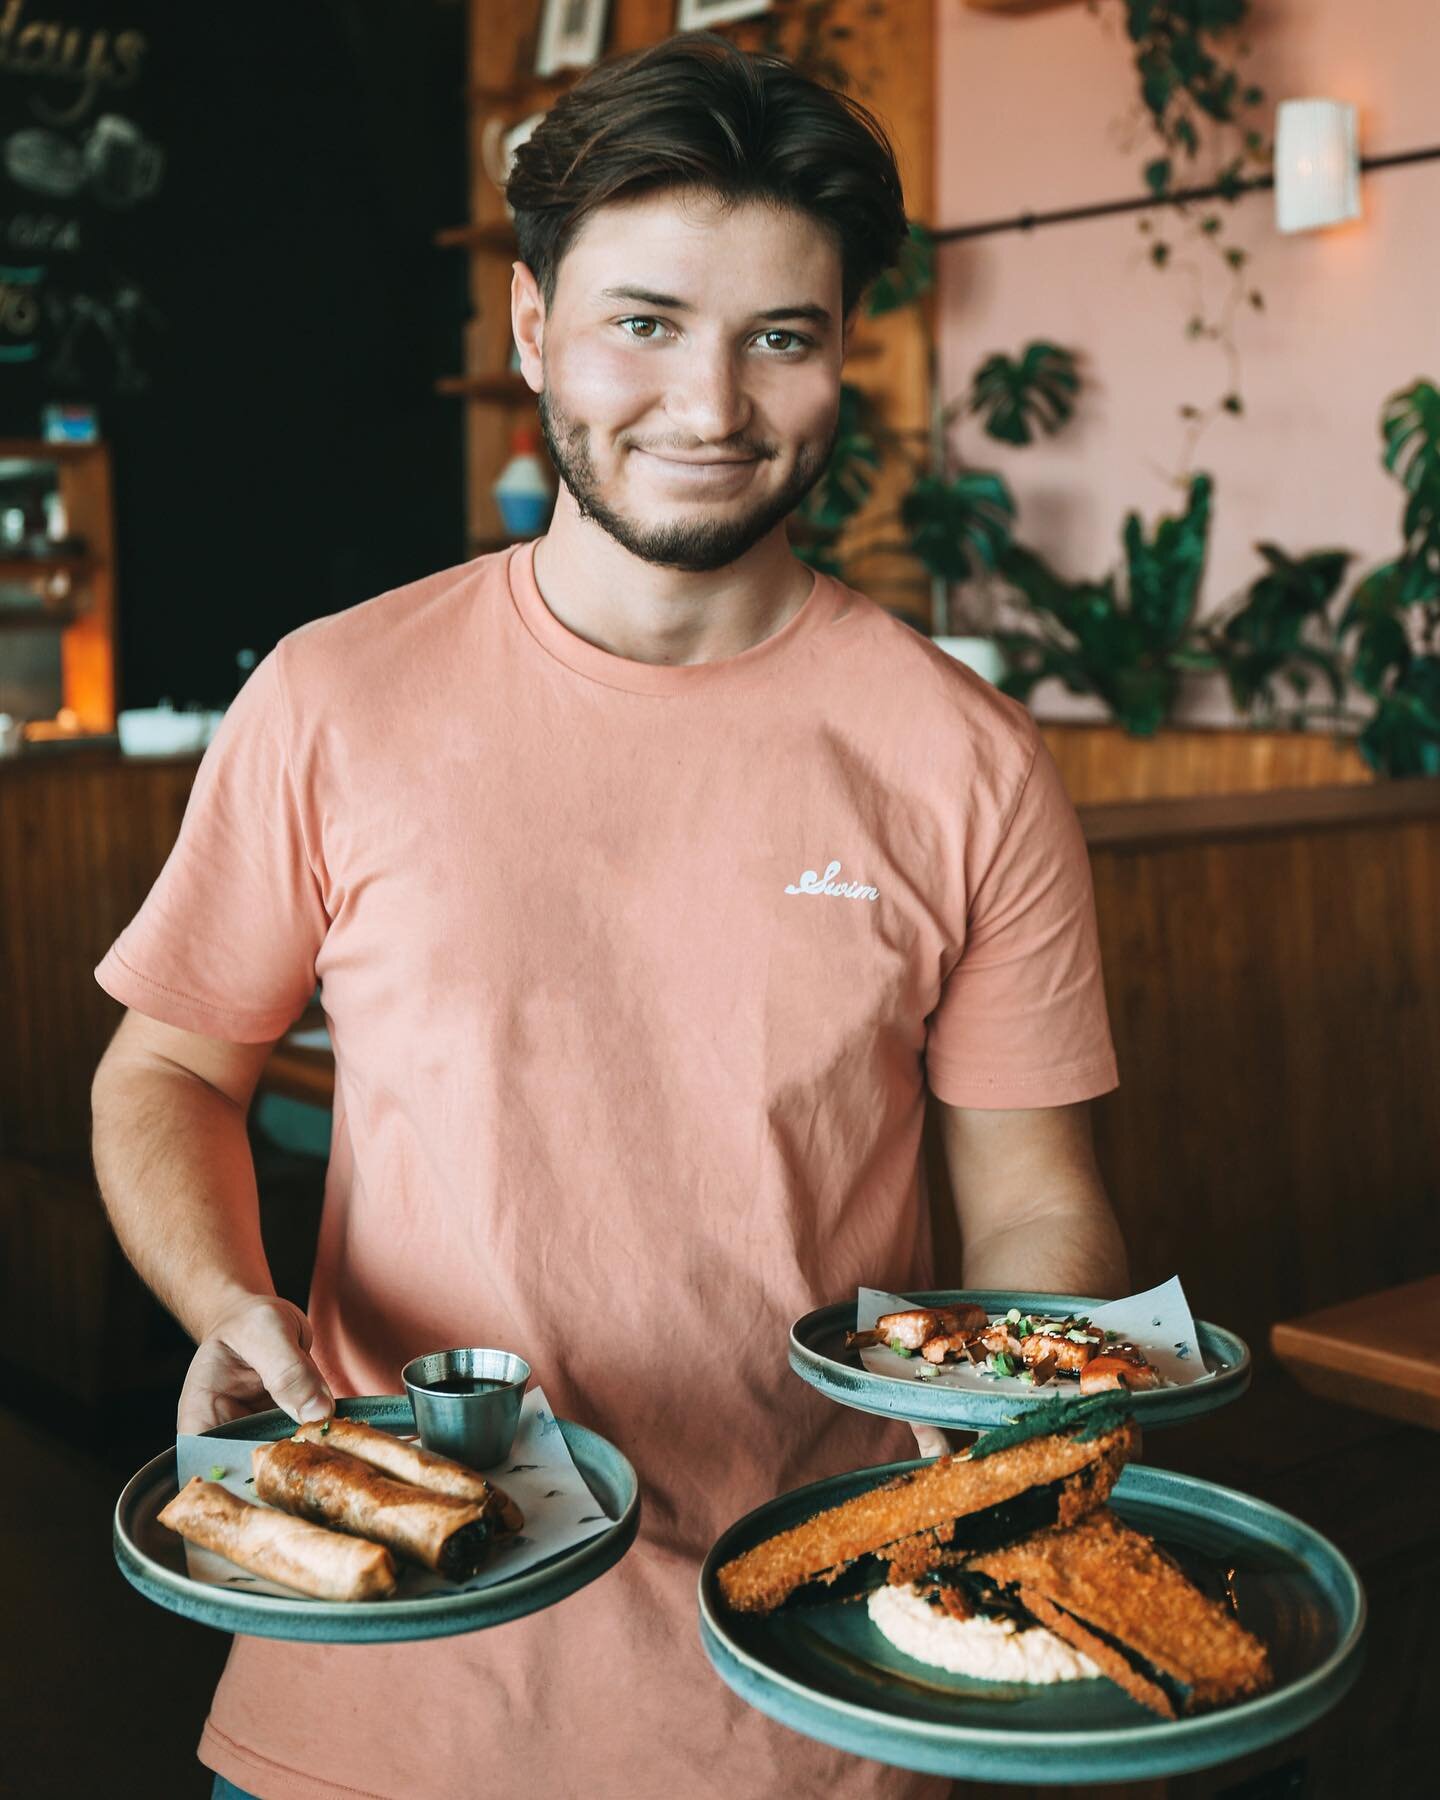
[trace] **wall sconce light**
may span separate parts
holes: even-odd
[[[1358,134],[1356,108],[1349,103],[1320,99],[1283,100],[1278,106],[1274,159],[1277,228],[1282,234],[1317,229],[1360,217]]]

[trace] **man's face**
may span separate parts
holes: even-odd
[[[735,561],[786,518],[823,473],[834,441],[843,350],[840,253],[834,241],[808,216],[752,202],[728,208],[691,190],[668,190],[603,208],[588,221],[560,263],[554,297],[543,322],[541,421],[553,462],[581,511],[631,553],[650,563],[691,571],[717,570]]]

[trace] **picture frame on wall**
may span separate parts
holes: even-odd
[[[771,0],[678,0],[677,30],[705,29],[718,23],[741,20],[757,16],[770,9]]]
[[[588,68],[598,61],[602,49],[610,0],[545,0],[537,51],[536,73],[544,78],[570,68]]]

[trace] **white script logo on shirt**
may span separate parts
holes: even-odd
[[[836,881],[841,869],[839,860],[829,862],[822,875],[813,870],[803,871],[798,884],[787,885],[784,891],[790,895],[801,894],[822,895],[877,901],[879,897],[876,887],[850,882]]]

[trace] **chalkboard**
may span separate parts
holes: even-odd
[[[132,9],[121,0],[0,0],[0,373],[8,428],[36,430],[39,406],[49,399],[94,399],[144,391],[162,319],[145,279],[147,223],[166,187],[170,152],[157,131],[155,95],[164,60],[156,56],[168,8],[139,0]]]
[[[45,403],[71,400],[95,406],[114,467],[122,705],[225,701],[234,693],[238,649],[265,651],[288,629],[464,558],[462,406],[435,396],[435,378],[462,368],[461,331],[469,312],[466,256],[436,248],[434,233],[468,214],[465,6],[448,0],[0,0],[0,259],[10,311],[0,342],[0,436],[35,436]]]

